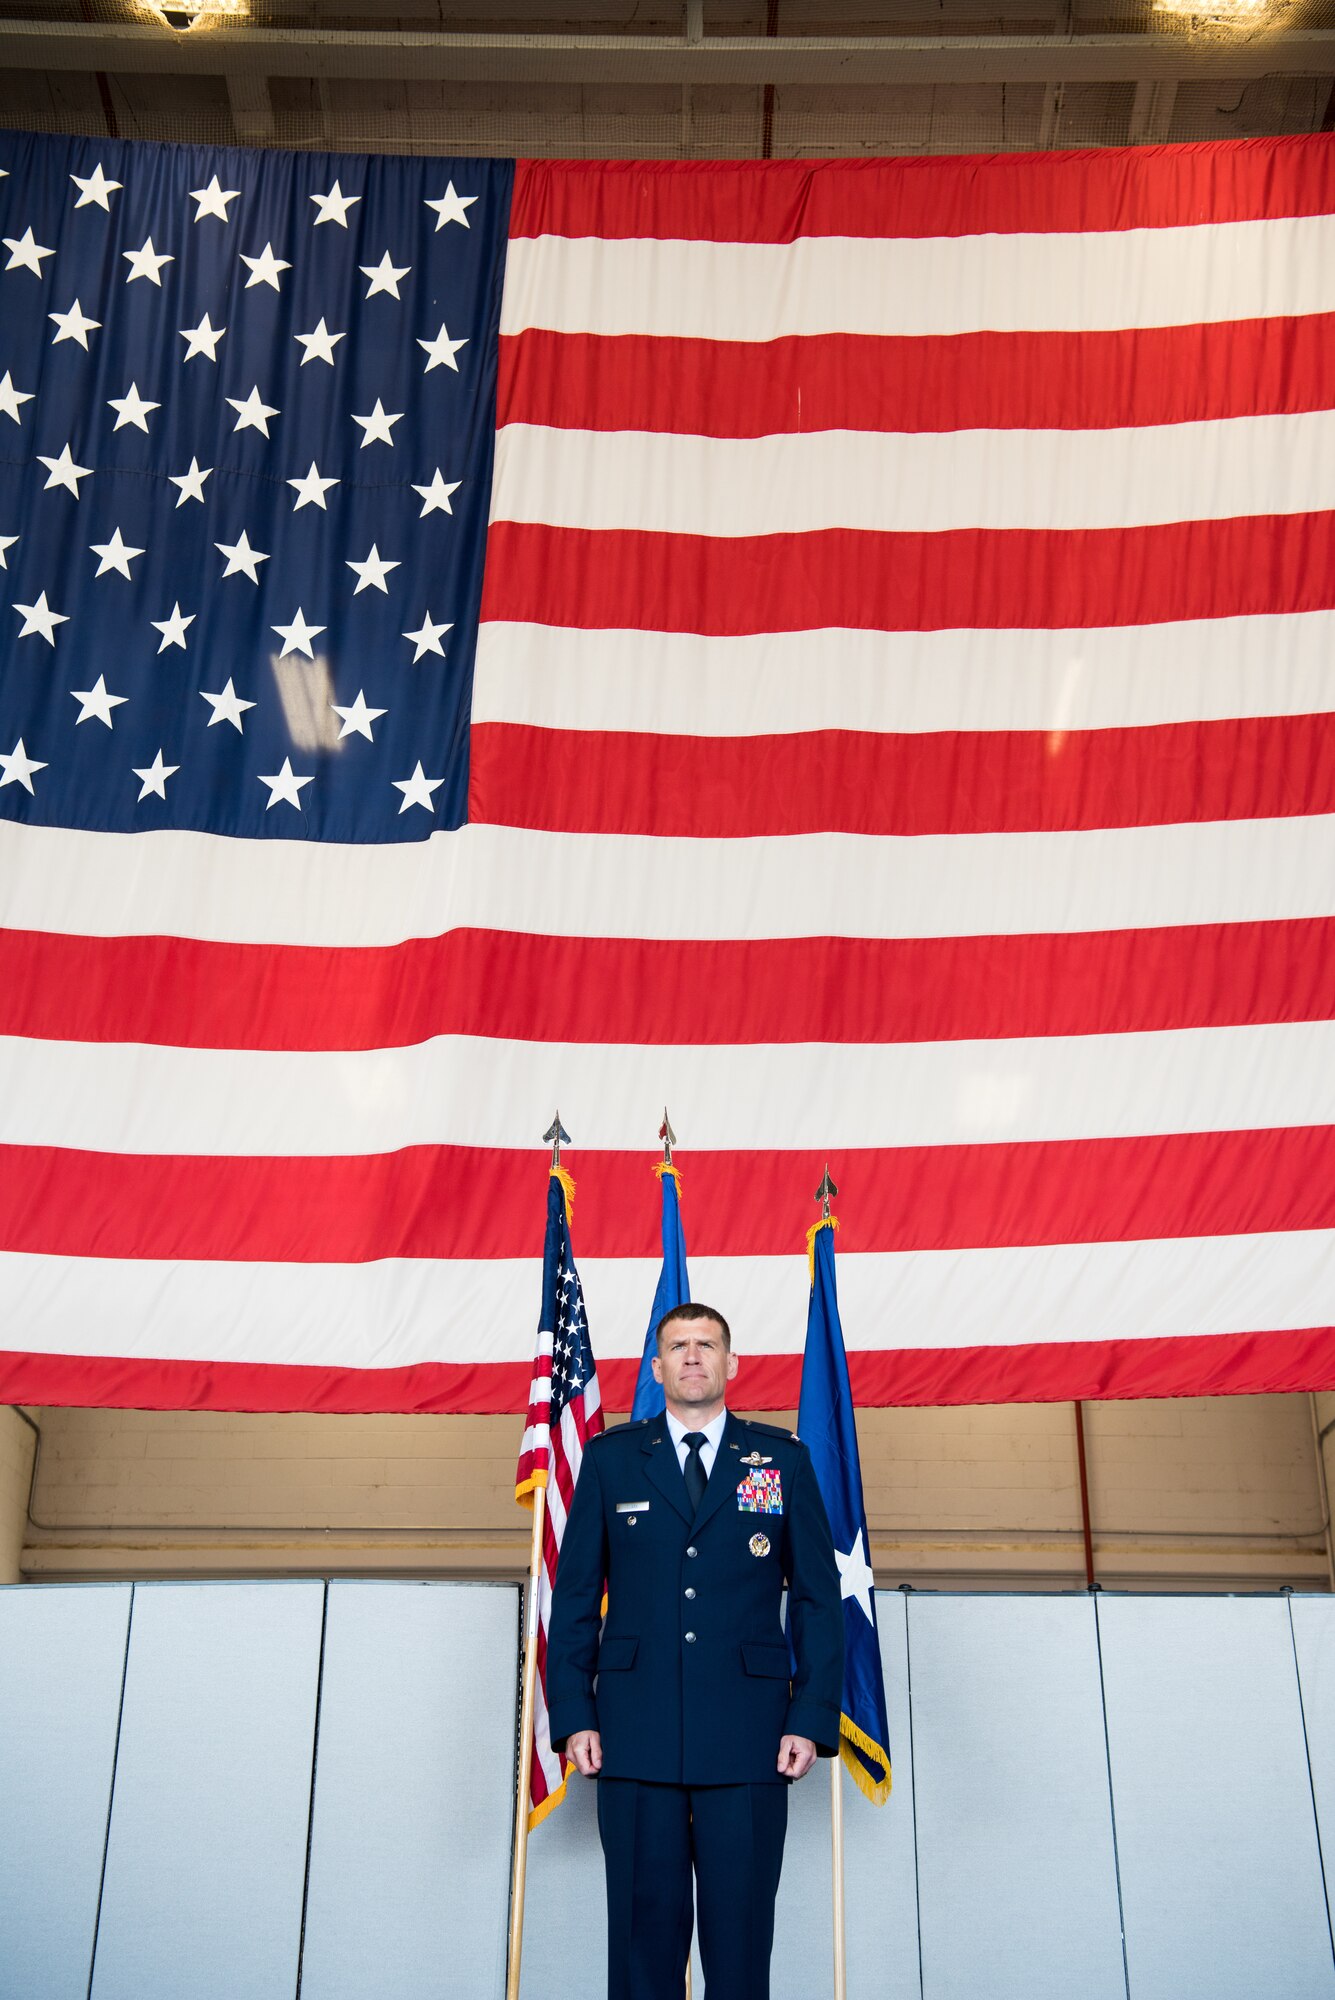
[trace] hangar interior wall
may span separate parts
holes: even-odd
[[[528,1527],[512,1496],[520,1418],[271,1416],[49,1409],[32,1413],[42,1433],[28,1517],[32,1432],[11,1412],[0,1412],[0,1566],[0,1576],[31,1578],[350,1573],[518,1578],[527,1566]],[[1314,1444],[1312,1398],[1294,1395],[1084,1405],[1096,1571],[1105,1584],[1133,1588],[1326,1589],[1325,1502]],[[858,1419],[874,1565],[880,1582],[976,1588],[1069,1587],[1085,1578],[1073,1406],[1054,1404],[942,1409],[860,1409]],[[1318,1399],[1321,1423],[1335,1416],[1335,1396]]]

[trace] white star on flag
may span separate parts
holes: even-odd
[[[340,182],[336,179],[331,189],[326,194],[312,194],[309,198],[320,210],[312,226],[332,222],[347,230],[347,210],[362,199],[357,195],[342,195]]]
[[[300,790],[313,781],[312,776],[297,776],[292,769],[290,757],[285,757],[281,769],[277,774],[267,775],[260,774],[258,781],[270,787],[270,796],[266,811],[279,802],[286,802],[301,811]]]
[[[53,337],[52,346],[71,339],[88,352],[87,332],[99,329],[102,323],[85,315],[82,310],[80,301],[77,297],[66,313],[53,312],[46,316],[57,326],[58,331]]]
[[[459,488],[463,481],[445,482],[440,467],[436,467],[431,482],[424,485],[413,483],[413,490],[423,497],[423,503],[419,518],[423,518],[435,511],[443,511],[452,516],[451,497]]]
[[[346,337],[344,332],[331,333],[323,316],[311,333],[293,335],[294,339],[306,348],[301,363],[302,368],[314,359],[324,362],[332,367],[335,363],[334,346]]]
[[[7,370],[0,382],[0,413],[9,417],[17,424],[21,424],[20,404],[34,399],[34,392],[22,392],[17,390],[13,383],[11,371]]]
[[[110,211],[109,194],[120,190],[123,184],[118,181],[107,179],[100,161],[91,176],[81,177],[71,173],[70,178],[81,191],[75,206],[76,210],[88,205],[100,205],[109,215]]]
[[[54,250],[37,245],[30,225],[20,239],[6,237],[1,240],[10,254],[5,270],[26,268],[40,277],[42,260],[55,254]]]
[[[444,366],[454,372],[459,373],[458,365],[454,357],[461,348],[468,343],[467,338],[452,341],[443,322],[438,333],[433,339],[418,338],[417,343],[429,357],[423,373],[428,373],[437,367]]]
[[[18,542],[19,538],[17,535],[0,535],[0,569],[7,569],[7,550]]]
[[[92,469],[79,466],[73,461],[70,446],[68,442],[58,457],[54,458],[38,454],[38,461],[47,467],[49,476],[42,491],[48,491],[58,486],[67,488],[77,500],[79,496],[79,480],[90,475]]]
[[[390,255],[386,250],[378,266],[363,266],[358,268],[369,281],[366,299],[383,292],[397,300],[401,297],[398,288],[399,280],[408,275],[412,267],[393,267]]]
[[[162,749],[159,747],[152,765],[144,768],[132,767],[133,775],[142,781],[137,803],[141,801],[154,794],[165,801],[166,780],[178,771],[181,767],[164,764]]]
[[[275,406],[269,406],[263,403],[256,385],[245,399],[226,398],[227,403],[237,412],[237,420],[233,431],[238,432],[246,428],[255,428],[267,439],[269,438],[268,419],[282,412]]]
[[[385,413],[382,400],[378,397],[373,411],[367,416],[353,415],[352,420],[363,428],[365,434],[362,441],[362,449],[376,442],[383,442],[393,447],[394,441],[391,434],[391,426],[401,420],[402,413]]]
[[[147,435],[149,430],[147,419],[149,413],[160,408],[161,403],[143,398],[137,388],[137,384],[132,382],[124,397],[107,399],[108,406],[118,411],[117,421],[113,426],[113,433],[128,425],[138,427]]]
[[[130,547],[124,541],[118,526],[107,543],[90,545],[90,550],[101,558],[95,576],[100,576],[113,569],[130,581],[131,577],[130,563],[145,552],[143,548]]]
[[[415,644],[414,665],[428,652],[445,657],[445,650],[439,640],[452,628],[452,622],[434,623],[428,610],[424,614],[423,624],[416,631],[406,631],[401,635]]]
[[[204,469],[199,468],[197,458],[192,457],[191,466],[186,474],[180,475],[169,475],[169,483],[177,484],[181,491],[176,505],[178,509],[188,500],[204,501],[203,481],[211,476],[212,468]]]
[[[151,236],[149,236],[139,250],[121,253],[123,257],[132,267],[126,279],[127,284],[144,277],[161,289],[161,269],[167,263],[175,260],[171,254],[160,254],[155,252]]]
[[[457,195],[452,179],[447,185],[445,195],[438,199],[427,199],[424,204],[437,214],[436,234],[450,222],[457,222],[466,228],[471,227],[465,211],[477,201],[477,197]]]
[[[23,617],[24,623],[19,634],[20,638],[35,635],[42,637],[54,648],[55,642],[55,625],[69,621],[68,616],[57,612],[49,607],[46,592],[42,591],[34,604],[15,603],[12,609]]]
[[[363,691],[359,690],[354,703],[346,707],[332,702],[330,706],[343,720],[343,725],[339,733],[340,739],[352,733],[360,733],[369,741],[374,741],[371,724],[388,712],[385,708],[368,707]]]
[[[400,815],[414,805],[423,807],[430,812],[434,812],[432,793],[444,783],[444,779],[430,780],[426,778],[419,758],[412,775],[407,781],[390,781],[404,795],[399,811]]]
[[[189,191],[189,198],[197,203],[194,221],[197,224],[206,217],[216,217],[225,223],[229,222],[228,205],[241,192],[235,189],[225,190],[221,188],[218,177],[215,172],[206,188]]]
[[[109,729],[113,727],[112,709],[116,706],[124,705],[129,698],[112,695],[106,688],[104,675],[100,675],[93,688],[85,691],[70,690],[72,697],[80,702],[81,706],[75,726],[91,718],[98,719]]]
[[[402,565],[398,560],[387,561],[379,557],[377,545],[373,543],[366,559],[361,562],[349,561],[345,564],[358,575],[359,580],[354,592],[354,596],[369,588],[375,588],[388,595],[386,580],[388,572]]]
[[[21,784],[31,795],[35,795],[31,779],[33,774],[48,767],[46,762],[30,758],[26,753],[23,740],[20,736],[11,755],[0,754],[0,790],[12,783]]]
[[[313,504],[327,512],[327,504],[324,497],[325,492],[339,484],[337,478],[320,476],[317,464],[313,460],[309,470],[303,477],[291,478],[286,482],[298,495],[293,507],[294,513],[309,504]]]
[[[184,362],[202,354],[212,362],[217,363],[216,347],[226,331],[226,326],[215,328],[211,325],[210,315],[206,312],[196,327],[180,330],[180,336],[188,342]]]
[[[178,600],[168,617],[160,621],[148,621],[162,636],[158,651],[159,655],[170,646],[177,646],[183,650],[187,650],[186,632],[188,627],[195,622],[196,614],[183,614]]]
[[[835,1557],[839,1572],[841,1599],[855,1598],[870,1623],[875,1624],[870,1592],[874,1589],[874,1574],[866,1559],[863,1542],[863,1531],[859,1528],[850,1551],[845,1554],[836,1549]]]
[[[237,573],[244,573],[256,585],[259,581],[257,567],[259,563],[269,560],[269,554],[254,550],[249,543],[247,532],[243,529],[237,542],[230,545],[217,542],[214,546],[228,559],[222,574],[224,578]]]
[[[241,253],[241,261],[249,267],[251,273],[246,282],[245,289],[250,289],[262,283],[270,285],[277,293],[281,290],[280,274],[291,268],[290,262],[276,257],[271,243],[267,243],[262,251],[256,258]]]
[[[201,697],[212,704],[213,712],[206,727],[211,727],[220,722],[225,722],[234,726],[238,733],[244,733],[242,718],[244,712],[256,706],[255,702],[241,698],[234,689],[233,680],[230,676],[224,688],[218,695],[200,690]]]
[[[299,606],[291,622],[287,625],[275,624],[270,627],[284,642],[278,658],[282,659],[295,652],[304,653],[307,658],[314,659],[310,640],[328,628],[321,624],[308,624]]]

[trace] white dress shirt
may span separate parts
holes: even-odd
[[[700,1447],[700,1457],[707,1480],[711,1472],[714,1460],[726,1424],[727,1412],[725,1407],[711,1423],[701,1427],[706,1442]],[[688,1434],[693,1434],[669,1412],[665,1412],[668,1432],[676,1450],[679,1464],[683,1471],[690,1451],[684,1440]]]

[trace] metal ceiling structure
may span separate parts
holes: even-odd
[[[1026,150],[1310,132],[1335,125],[1335,0],[1277,5],[1241,26],[1219,18],[1237,0],[1201,0],[1197,16],[1166,13],[1147,0],[1069,0],[1054,16],[1033,0],[459,0],[361,0],[229,0],[237,11],[183,28],[191,1],[71,0],[32,1],[0,19],[0,123],[27,128],[178,140],[400,152],[590,157],[808,157]]]

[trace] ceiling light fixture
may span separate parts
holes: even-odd
[[[189,32],[200,26],[228,19],[248,18],[250,13],[249,0],[138,0],[139,9],[160,24],[178,33]]]
[[[1274,9],[1271,0],[1152,0],[1152,12],[1170,16],[1204,27],[1246,30],[1262,25]]]

